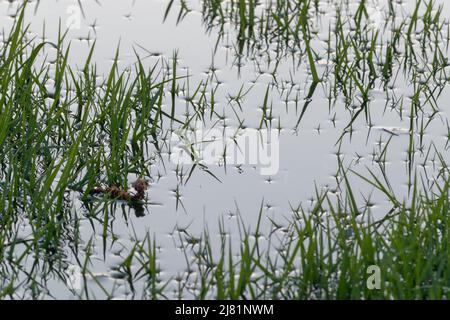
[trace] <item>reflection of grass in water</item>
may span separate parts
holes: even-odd
[[[310,0],[294,1],[237,1],[203,0],[201,6],[203,20],[208,31],[219,31],[218,43],[228,37],[229,29],[225,25],[229,23],[236,31],[236,57],[239,61],[245,54],[256,58],[261,55],[271,62],[270,52],[276,50],[276,60],[300,58],[308,67],[310,78],[309,89],[305,90],[304,102],[297,124],[297,128],[309,106],[317,87],[320,82],[324,90],[329,92],[330,105],[334,105],[340,97],[344,96],[345,106],[351,114],[349,122],[344,134],[353,132],[353,124],[363,114],[367,123],[371,126],[370,105],[370,97],[372,90],[383,87],[386,92],[386,107],[392,106],[403,107],[403,96],[395,97],[392,91],[402,74],[407,83],[415,88],[413,96],[426,95],[426,101],[433,109],[437,109],[435,101],[442,91],[443,86],[442,79],[446,83],[448,78],[445,68],[448,64],[446,54],[448,47],[448,22],[442,18],[442,6],[436,6],[435,1],[416,0],[413,11],[399,19],[397,5],[389,1],[387,7],[375,10],[383,10],[378,28],[374,28],[369,17],[371,5],[368,1],[357,1],[356,9],[352,9],[345,3],[329,3],[330,9],[323,13],[319,11],[319,2]],[[328,31],[327,48],[322,49],[323,43],[317,32],[311,32],[319,27]],[[178,23],[190,10],[186,3],[182,1]],[[319,75],[319,59],[327,62],[324,72]],[[173,0],[168,4],[165,17],[175,8]],[[278,61],[272,73],[276,83]],[[418,114],[417,109],[425,106],[414,103],[414,113]],[[327,14],[336,18],[326,19]],[[266,121],[264,112],[261,122]]]
[[[355,125],[363,118],[369,127],[373,127],[371,109],[373,91],[382,88],[386,95],[385,109],[397,112],[402,120],[405,115],[410,118],[409,125],[410,140],[407,151],[408,160],[409,188],[412,184],[414,157],[417,150],[416,144],[422,145],[422,139],[426,128],[439,113],[438,100],[448,82],[448,64],[449,24],[442,16],[442,5],[437,6],[435,1],[416,0],[411,13],[403,12],[400,20],[397,4],[390,2],[386,8],[376,9],[383,11],[378,26],[374,27],[370,19],[370,3],[366,1],[355,1],[356,9],[352,9],[346,4],[330,3],[330,9],[324,13],[319,12],[318,2],[307,1],[280,1],[272,2],[203,0],[201,10],[207,30],[219,30],[218,43],[229,31],[224,25],[230,23],[237,32],[237,58],[241,59],[246,48],[247,55],[257,58],[260,53],[263,57],[270,51],[276,50],[277,59],[298,58],[307,66],[310,74],[306,80],[300,112],[295,128],[298,129],[312,102],[317,88],[321,87],[327,94],[330,110],[343,99],[345,108],[349,113],[348,122],[337,142],[339,145],[346,136],[352,138]],[[259,127],[270,128],[273,109],[268,103],[268,96],[276,89],[280,90],[277,84],[278,60],[272,73],[274,80],[272,87],[268,87],[262,103],[262,114]],[[404,81],[406,89],[413,88],[410,99],[396,92],[396,83]],[[321,21],[319,27],[329,30],[325,48],[317,32],[310,32],[318,27],[317,19]],[[326,62],[323,71],[319,74],[319,59]],[[166,12],[166,17],[173,8],[173,0]],[[296,108],[299,93],[294,91]],[[284,99],[293,101],[288,93]],[[326,20],[327,14],[336,18]],[[275,43],[277,49],[270,49]],[[271,59],[269,53],[266,60]]]
[[[253,232],[239,219],[240,240],[237,251],[221,220],[218,249],[206,228],[201,236],[193,236],[187,228],[176,228],[177,242],[186,258],[187,272],[169,281],[162,281],[156,240],[148,233],[144,239],[134,237],[131,248],[126,248],[116,272],[118,278],[125,280],[134,298],[167,298],[175,280],[177,297],[233,299],[280,298],[447,298],[448,279],[449,187],[447,167],[441,157],[440,182],[435,183],[434,191],[419,191],[420,184],[413,170],[416,137],[424,134],[422,95],[437,113],[437,100],[445,85],[436,81],[445,77],[446,58],[438,41],[444,27],[440,22],[440,10],[433,11],[430,1],[419,15],[420,0],[409,22],[404,22],[395,28],[391,39],[380,46],[380,32],[369,33],[361,19],[366,14],[363,6],[358,7],[356,29],[348,33],[341,15],[337,15],[336,30],[329,32],[329,49],[334,34],[335,56],[331,69],[320,75],[316,67],[317,54],[312,48],[308,19],[309,1],[281,2],[288,9],[269,8],[278,33],[284,40],[294,36],[294,44],[304,49],[313,81],[301,115],[305,112],[319,83],[332,83],[330,94],[335,100],[340,94],[351,100],[359,92],[362,96],[361,108],[352,117],[350,128],[358,113],[364,111],[369,122],[369,94],[378,79],[386,89],[395,73],[405,72],[415,90],[411,100],[408,154],[410,193],[407,201],[396,196],[392,191],[385,168],[387,145],[378,156],[382,179],[372,172],[366,177],[353,172],[384,196],[389,206],[386,217],[375,222],[371,214],[370,198],[360,206],[346,170],[341,167],[339,186],[344,193],[317,192],[312,211],[294,207],[285,227],[271,221],[272,233],[264,235],[260,228],[265,218],[262,205],[258,223]],[[156,67],[147,72],[138,57],[134,72],[118,72],[118,53],[106,80],[99,83],[91,52],[82,70],[74,71],[67,65],[69,49],[63,51],[61,35],[58,43],[33,44],[26,41],[23,10],[0,53],[0,246],[1,268],[0,297],[14,297],[24,290],[33,297],[41,297],[50,278],[64,279],[68,260],[67,251],[72,251],[83,275],[84,291],[76,293],[83,298],[93,298],[91,287],[100,288],[103,297],[113,298],[116,288],[105,288],[91,269],[97,245],[95,239],[80,239],[80,221],[85,218],[95,227],[100,226],[103,257],[117,240],[113,226],[122,207],[125,223],[129,224],[128,206],[108,199],[89,201],[88,193],[100,182],[128,189],[128,175],[149,176],[148,144],[161,145],[159,134],[164,118],[176,123],[174,103],[180,89],[176,81],[176,53],[172,62],[172,79],[165,77],[159,80]],[[240,18],[239,31],[241,45],[262,33],[269,36],[271,30],[261,24],[256,12],[256,2],[240,0],[232,13]],[[203,120],[209,104],[211,117],[215,114],[213,101],[206,101],[199,107],[192,104],[196,95],[206,97],[206,86],[199,85],[187,100],[195,109],[195,115]],[[367,268],[376,264],[381,270],[381,290],[369,290],[366,284]],[[268,86],[264,97],[262,125],[270,126],[272,117]],[[38,65],[37,60],[49,47],[57,52],[55,62]],[[85,217],[74,213],[72,197],[78,193],[84,201]],[[170,88],[172,104],[168,115],[162,108],[166,83]],[[220,1],[212,1],[215,15],[225,16]],[[419,20],[423,23],[423,32],[418,35],[420,47],[416,46],[414,38]],[[20,232],[25,220],[29,224],[30,234]],[[142,216],[144,208],[136,205],[135,215]],[[287,18],[292,11],[297,12],[298,21]],[[242,88],[235,100],[238,104],[244,94]],[[401,42],[404,46],[403,55],[396,51]],[[80,251],[80,242],[85,240],[84,251]],[[326,76],[332,71],[334,82]],[[214,87],[209,96],[214,99]]]

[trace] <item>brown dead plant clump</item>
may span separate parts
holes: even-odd
[[[101,194],[109,196],[110,198],[127,201],[129,202],[140,201],[144,200],[145,196],[145,192],[146,192],[149,186],[148,181],[142,178],[138,178],[132,185],[136,192],[137,193],[130,193],[129,191],[116,186],[112,186],[104,188],[102,187],[97,187],[93,188],[90,192],[91,195],[96,195]]]

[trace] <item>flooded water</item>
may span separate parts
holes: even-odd
[[[373,83],[361,70],[362,88],[344,69],[340,77],[336,76],[337,53],[335,49],[342,40],[334,29],[340,7],[345,35],[354,32],[352,17],[360,1],[314,0],[310,14],[311,47],[321,81],[315,83],[303,39],[298,46],[294,35],[273,30],[288,21],[263,21],[267,9],[276,4],[264,0],[256,6],[254,37],[243,41],[237,13],[226,14],[222,17],[200,0],[174,1],[167,12],[169,1],[153,0],[89,1],[46,0],[41,2],[31,1],[27,9],[26,21],[30,24],[29,37],[56,43],[60,31],[68,30],[63,42],[70,45],[69,65],[75,69],[83,67],[91,47],[96,44],[92,59],[99,75],[106,75],[112,66],[118,49],[118,69],[133,72],[139,55],[144,68],[156,67],[159,73],[178,77],[176,95],[172,94],[170,81],[165,88],[164,109],[183,123],[166,121],[160,132],[161,150],[149,144],[147,154],[148,203],[136,209],[123,202],[109,202],[93,210],[94,203],[80,201],[80,192],[70,192],[70,212],[81,218],[78,239],[64,238],[65,257],[56,263],[65,265],[58,270],[76,270],[89,255],[88,272],[83,280],[83,290],[70,290],[65,282],[47,270],[42,270],[40,298],[138,298],[146,296],[145,281],[137,276],[130,282],[122,263],[137,250],[135,244],[150,239],[156,242],[158,281],[168,281],[165,297],[176,298],[179,293],[177,278],[191,274],[186,297],[195,297],[196,268],[193,264],[195,243],[208,229],[212,247],[220,247],[220,232],[226,232],[239,249],[240,221],[254,230],[262,213],[262,232],[267,243],[271,231],[280,240],[299,206],[309,211],[315,206],[318,193],[329,191],[334,202],[343,199],[344,167],[358,203],[365,204],[376,218],[382,218],[391,207],[385,195],[351,171],[369,178],[371,171],[379,177],[387,176],[392,190],[400,201],[408,197],[415,174],[419,177],[421,188],[431,189],[442,168],[440,157],[447,160],[449,132],[447,103],[450,96],[448,85],[450,66],[435,69],[433,59],[437,46],[447,60],[449,4],[444,1],[440,18],[443,27],[435,42],[421,48],[422,32],[412,34],[417,58],[415,67],[405,67],[406,61],[395,58],[387,80],[377,78]],[[395,28],[411,17],[417,1],[381,1],[366,1],[371,20],[365,52],[351,45],[343,55],[343,68],[353,66],[358,54],[368,54],[372,37],[377,34],[374,44],[375,67],[381,69],[388,56],[386,43],[397,41],[398,58],[408,53],[404,34],[396,40]],[[1,22],[4,30],[11,26],[20,1],[0,1]],[[108,210],[111,214],[105,239],[105,221],[89,216],[95,210]],[[19,228],[20,238],[27,239],[32,233],[30,224],[24,219]],[[138,273],[146,257],[139,256],[130,265],[132,272]],[[33,290],[26,287],[16,291],[16,297],[33,297]],[[234,1],[222,1],[223,10],[232,10]],[[32,260],[23,262],[24,272],[16,276],[24,278]],[[421,111],[411,114],[412,106],[417,100]],[[56,54],[48,47],[45,52],[49,60]],[[396,17],[388,17],[391,9],[396,12]],[[129,173],[129,182],[138,177]],[[346,86],[354,89],[345,93]],[[182,3],[190,10],[183,11]]]

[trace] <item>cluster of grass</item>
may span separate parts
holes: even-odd
[[[348,119],[336,143],[340,145],[346,137],[352,139],[355,125],[368,125],[370,135],[374,125],[372,118],[373,112],[377,116],[388,111],[397,114],[401,123],[406,119],[409,137],[405,161],[408,165],[408,186],[412,187],[416,156],[434,148],[433,144],[425,146],[424,137],[436,118],[440,119],[442,108],[438,102],[449,82],[449,71],[448,50],[450,37],[448,21],[443,17],[441,4],[431,0],[415,0],[410,2],[407,11],[401,3],[384,2],[385,7],[375,7],[373,2],[364,0],[335,2],[331,1],[326,9],[316,1],[218,1],[206,0],[201,2],[201,11],[207,31],[219,32],[218,43],[228,41],[234,27],[237,36],[234,42],[237,58],[241,59],[245,51],[252,61],[263,61],[274,67],[270,72],[274,80],[268,84],[261,106],[261,116],[259,128],[274,128],[272,121],[277,121],[277,128],[282,129],[280,111],[274,109],[269,97],[285,101],[287,110],[294,104],[297,115],[295,130],[300,129],[302,120],[310,107],[317,90],[327,97],[330,114],[343,114],[339,108],[348,111]],[[283,75],[276,74],[279,65],[291,59],[300,61],[292,67],[295,71],[308,69],[308,76],[291,74],[289,81],[282,81]],[[384,108],[373,108],[376,91],[384,91]],[[178,22],[190,11],[185,1],[181,6]],[[166,10],[166,17],[174,7],[172,0]],[[375,10],[377,21],[371,20]],[[277,61],[272,63],[273,53]],[[305,79],[304,87],[300,79]]]
[[[402,201],[393,193],[388,180],[381,179],[370,171],[369,178],[354,172],[350,173],[342,168],[341,192],[317,191],[312,209],[305,209],[301,206],[293,207],[285,222],[276,222],[267,216],[262,202],[257,224],[247,225],[238,209],[237,218],[239,235],[227,233],[227,225],[222,218],[219,223],[219,233],[212,235],[206,227],[201,234],[192,233],[188,228],[177,228],[174,233],[176,244],[186,261],[185,269],[178,276],[162,278],[161,269],[165,263],[158,258],[157,240],[149,234],[141,241],[137,241],[124,259],[119,268],[129,285],[132,297],[159,299],[182,298],[205,299],[443,299],[448,299],[450,251],[448,243],[450,234],[449,171],[445,171],[435,185],[434,191],[420,191],[419,179],[414,180],[413,191],[408,199]],[[351,177],[359,177],[384,196],[387,206],[386,215],[378,221],[374,219],[371,205],[359,203],[349,181]],[[106,297],[114,298],[114,291],[103,289]],[[137,289],[140,280],[144,280],[144,290]],[[266,230],[268,220],[270,228]],[[83,298],[90,296],[82,294]]]
[[[350,20],[337,7],[335,26],[330,29],[326,60],[334,62],[321,76],[316,66],[319,55],[313,45],[317,40],[312,30],[311,17],[319,12],[317,1],[275,1],[261,9],[259,1],[230,1],[211,0],[203,2],[204,18],[208,25],[224,28],[224,23],[236,21],[239,55],[247,48],[259,46],[262,42],[284,44],[283,48],[295,48],[304,58],[310,71],[311,83],[299,123],[320,83],[329,90],[330,102],[342,96],[353,106],[355,96],[360,96],[359,108],[354,111],[347,132],[361,112],[370,124],[370,90],[379,85],[387,90],[401,73],[414,88],[408,114],[410,118],[409,173],[411,191],[407,200],[399,200],[390,187],[383,163],[379,162],[383,180],[370,171],[369,178],[352,172],[383,195],[389,207],[382,220],[374,220],[370,206],[359,204],[348,178],[350,173],[341,166],[339,186],[343,193],[317,192],[312,210],[294,207],[284,227],[269,219],[270,233],[260,230],[268,223],[262,205],[258,224],[251,228],[239,219],[240,240],[236,250],[234,235],[228,234],[223,220],[219,225],[219,241],[206,230],[198,237],[183,229],[177,229],[179,245],[186,258],[186,270],[176,277],[162,278],[156,239],[149,232],[141,241],[136,235],[117,268],[118,278],[125,281],[133,298],[176,298],[261,299],[324,299],[447,298],[450,279],[448,237],[450,230],[449,178],[445,163],[432,191],[418,182],[412,166],[417,136],[421,137],[431,118],[424,118],[425,105],[438,112],[437,100],[447,81],[445,51],[449,39],[442,36],[446,24],[441,22],[441,8],[434,9],[433,2],[418,1],[413,14],[398,25],[394,10],[390,10],[390,36],[383,41],[381,31],[370,30],[363,20],[368,14],[363,0]],[[187,115],[182,127],[188,127],[192,119],[221,118],[215,109],[214,95],[218,85],[208,89],[208,83],[201,83],[192,90],[188,81],[181,85],[177,81],[177,53],[173,55],[170,76],[161,65],[146,70],[138,58],[132,68],[119,73],[117,53],[109,74],[100,78],[92,61],[93,47],[83,68],[75,70],[68,65],[70,47],[63,49],[64,33],[56,43],[37,43],[29,38],[22,8],[14,26],[0,47],[0,298],[53,296],[46,285],[55,278],[65,283],[68,263],[76,260],[83,276],[83,291],[72,291],[79,298],[115,297],[117,287],[107,288],[93,272],[97,239],[81,239],[80,224],[87,219],[94,228],[100,225],[104,260],[109,246],[115,242],[114,221],[120,210],[117,203],[108,199],[90,202],[89,191],[98,184],[115,185],[127,189],[130,175],[149,177],[153,151],[161,149],[163,120],[171,124],[176,123],[176,100],[182,94],[194,115]],[[369,266],[380,267],[380,289],[373,289],[367,284]],[[260,128],[270,125],[272,113],[267,86]],[[403,98],[386,100],[403,112]],[[232,100],[239,106],[246,93],[243,88]],[[179,20],[189,11],[186,3],[182,2]],[[56,56],[51,62],[43,57],[50,52]],[[83,210],[77,210],[78,198],[82,200]],[[170,1],[166,14],[171,10],[174,1]],[[93,293],[93,286],[101,291],[99,295]]]
[[[139,60],[130,69],[119,73],[117,54],[108,75],[100,77],[91,61],[94,50],[93,46],[83,67],[78,70],[68,66],[70,47],[63,49],[64,36],[61,32],[57,43],[39,42],[29,38],[28,27],[24,24],[25,4],[18,12],[16,22],[0,47],[0,245],[0,261],[8,263],[10,273],[2,275],[1,295],[9,294],[23,283],[37,288],[36,280],[63,251],[63,247],[73,241],[77,244],[80,217],[73,210],[74,198],[88,199],[90,189],[101,184],[118,186],[128,190],[130,176],[148,177],[152,151],[159,148],[161,126],[164,119],[176,120],[163,110],[164,85],[171,81],[158,65],[146,71]],[[25,264],[32,266],[24,277],[22,272]],[[46,55],[55,55],[51,62],[46,59]],[[19,231],[25,227],[30,229],[26,232]]]
[[[232,251],[230,237],[223,231],[221,238],[220,250],[211,249],[209,233],[205,232],[194,249],[197,265],[193,265],[196,275],[192,281],[194,290],[183,289],[196,298],[240,299],[448,299],[450,253],[448,244],[449,230],[449,181],[444,181],[440,186],[437,193],[417,192],[417,184],[414,185],[414,194],[408,202],[399,202],[380,181],[375,179],[370,182],[390,200],[391,209],[383,219],[374,222],[369,209],[358,205],[350,185],[346,186],[345,198],[335,201],[335,196],[327,192],[317,195],[314,209],[309,213],[300,208],[293,208],[289,224],[283,231],[285,235],[278,241],[274,234],[267,237],[260,234],[258,226],[248,229],[241,223],[241,245],[237,253]],[[380,269],[379,288],[372,286],[371,271],[374,266]],[[281,227],[273,223],[273,233],[277,233]]]
[[[348,1],[336,2],[330,1],[328,10],[321,9],[318,1],[305,0],[299,1],[250,1],[244,0],[234,1],[206,0],[201,2],[201,10],[206,29],[219,33],[218,44],[229,38],[230,28],[225,27],[229,24],[236,30],[236,38],[233,44],[236,50],[236,56],[239,61],[245,54],[254,57],[258,62],[263,56],[269,66],[275,58],[273,74],[273,85],[277,86],[277,69],[282,59],[299,60],[298,64],[306,64],[309,72],[309,88],[302,94],[304,102],[301,108],[297,123],[298,127],[320,82],[332,108],[343,96],[346,108],[351,114],[345,133],[352,133],[353,123],[363,114],[367,122],[371,126],[370,106],[372,89],[382,88],[386,93],[386,108],[397,109],[402,116],[405,108],[409,111],[403,95],[399,97],[393,93],[397,82],[404,81],[413,87],[411,117],[415,118],[427,104],[436,112],[438,108],[436,101],[448,80],[447,69],[449,65],[447,56],[449,41],[449,24],[442,16],[442,5],[437,6],[434,0],[416,0],[412,12],[402,12],[401,5],[387,1],[388,6],[384,8],[374,7],[373,3],[365,0],[355,1],[355,10]],[[181,0],[178,22],[191,11],[186,2]],[[317,29],[328,30],[325,47]],[[175,8],[173,0],[167,5],[166,16]],[[320,73],[319,60],[326,61],[324,71]],[[374,9],[380,21],[371,21]],[[267,122],[263,112],[262,121]]]
[[[300,51],[301,54],[306,53],[312,57],[312,51],[309,45],[311,35],[308,15],[318,6],[316,2],[313,7],[310,0],[295,1],[274,1],[242,0],[224,1],[218,0],[201,1],[201,12],[207,32],[218,33],[216,50],[220,42],[226,39],[229,35],[229,29],[225,26],[231,23],[231,30],[236,31],[236,40],[233,44],[238,58],[245,54],[250,54],[254,51],[262,52],[275,45],[277,58],[284,56],[288,50]],[[174,3],[178,4],[177,24],[181,22],[192,10],[186,0],[172,0],[168,2],[164,19],[175,9]],[[312,72],[317,76],[314,64],[311,64]],[[306,49],[302,49],[304,42]],[[271,59],[269,54],[267,59]]]

